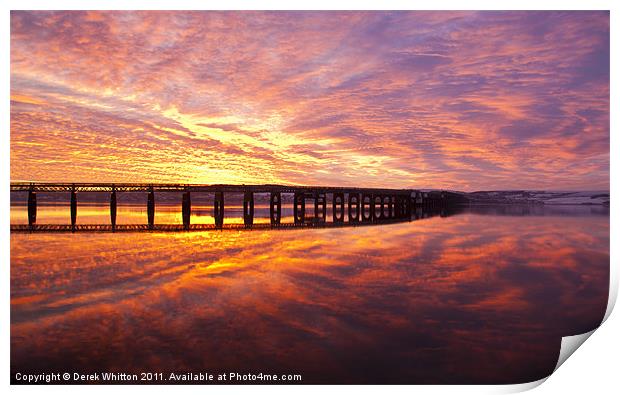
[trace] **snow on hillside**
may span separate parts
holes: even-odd
[[[513,203],[532,204],[559,205],[610,205],[610,196],[608,191],[582,191],[576,192],[554,191],[480,191],[466,194],[472,203],[489,204],[496,203],[509,204]]]

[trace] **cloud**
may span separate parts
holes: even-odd
[[[99,180],[120,181],[139,180],[246,183],[274,182],[472,189],[533,188],[609,188],[609,12],[350,12],[12,11],[11,16],[11,178],[20,179],[88,181]],[[598,171],[566,173],[572,163]]]

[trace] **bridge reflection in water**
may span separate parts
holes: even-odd
[[[435,215],[447,215],[461,203],[458,195],[445,191],[427,191],[391,189],[262,185],[249,186],[244,185],[146,184],[72,184],[32,183],[11,183],[11,192],[28,192],[27,209],[28,224],[11,224],[11,232],[126,232],[149,231],[163,232],[250,229],[283,229],[316,228],[376,225],[409,221]],[[70,224],[37,224],[37,192],[53,193],[58,192],[70,192]],[[94,192],[109,195],[110,224],[77,224],[79,192]],[[117,224],[117,192],[142,192],[147,194],[147,222],[142,224]],[[181,210],[182,224],[155,224],[155,192],[181,192]],[[213,197],[213,224],[191,224],[192,210],[191,195],[210,193]],[[226,194],[243,194],[242,223],[224,223]],[[256,194],[267,194],[269,198],[269,223],[254,223]],[[283,195],[292,199],[293,213],[292,222],[282,222]],[[331,196],[331,219],[327,217],[328,200]]]

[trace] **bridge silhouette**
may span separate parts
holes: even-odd
[[[407,221],[430,215],[438,215],[460,203],[459,195],[445,191],[425,191],[406,189],[272,185],[218,185],[184,184],[110,183],[59,183],[11,182],[11,192],[28,192],[27,208],[28,224],[11,224],[11,232],[74,232],[78,231],[101,232],[170,231],[197,231],[229,229],[285,229],[376,225]],[[70,192],[70,225],[37,224],[37,192],[54,193]],[[109,195],[110,224],[77,224],[79,192],[96,192]],[[117,192],[142,192],[147,194],[147,223],[141,224],[117,225]],[[155,224],[155,194],[161,192],[181,192],[181,202],[182,224]],[[200,193],[213,193],[213,224],[191,224],[191,196]],[[224,224],[225,198],[226,194],[243,194],[243,224]],[[269,223],[254,223],[255,194],[269,194]],[[293,223],[282,222],[283,194],[291,194],[293,198]],[[327,220],[327,195],[332,197],[332,221]],[[308,200],[312,210],[307,210]]]

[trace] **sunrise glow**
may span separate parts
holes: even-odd
[[[484,189],[609,189],[609,12],[600,12],[190,12],[15,12],[11,12],[11,180],[124,182],[269,183],[410,188],[434,187],[469,191]]]

